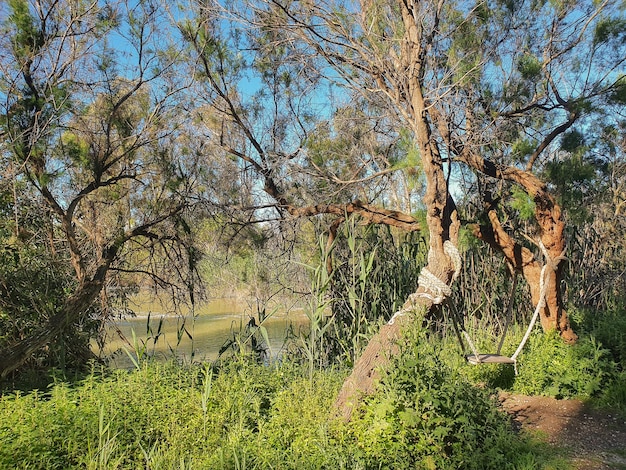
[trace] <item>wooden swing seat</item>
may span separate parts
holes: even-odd
[[[545,302],[547,283],[544,282],[545,278],[545,273],[549,265],[555,272],[558,263],[563,257],[563,253],[559,257],[556,264],[550,259],[544,246],[540,243],[542,250],[547,261],[541,269],[540,280],[540,292],[539,299],[529,325],[517,349],[511,357],[505,356],[498,354],[479,354],[477,349],[468,333],[464,329],[463,332],[474,354],[466,355],[466,359],[470,364],[475,365],[494,363],[495,364],[513,364],[517,376],[517,359],[529,337],[539,316],[540,309],[545,306]],[[505,334],[509,323],[512,303],[510,302],[507,314],[507,320],[504,330]],[[513,293],[515,288],[517,276],[514,279],[513,287],[511,291],[511,299],[513,299]],[[503,342],[504,335],[497,350],[499,352]]]
[[[475,365],[491,363],[504,364],[515,364],[516,360],[507,356],[496,354],[472,354],[466,356],[466,360],[471,364]]]

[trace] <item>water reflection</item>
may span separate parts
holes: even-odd
[[[112,366],[123,368],[132,367],[132,362],[125,350],[133,351],[133,331],[136,339],[136,345],[147,354],[155,357],[170,358],[174,355],[184,360],[204,361],[217,359],[221,349],[235,338],[235,333],[243,333],[239,337],[244,340],[251,334],[256,332],[256,340],[266,346],[272,357],[278,356],[285,345],[285,339],[291,331],[297,334],[307,323],[307,318],[302,309],[276,309],[263,318],[251,314],[248,306],[232,299],[215,299],[197,309],[194,315],[190,312],[180,315],[164,313],[164,307],[155,302],[137,302],[130,308],[138,314],[117,321],[107,329],[107,339],[103,351],[96,351],[109,358]],[[270,344],[265,344],[264,336],[258,329],[259,325],[264,327]]]

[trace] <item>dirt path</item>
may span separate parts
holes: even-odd
[[[578,470],[626,469],[626,420],[590,408],[578,400],[558,400],[547,397],[533,397],[503,393],[500,397],[502,408],[512,416],[516,425],[523,429],[538,431],[551,443],[566,449],[573,459]]]

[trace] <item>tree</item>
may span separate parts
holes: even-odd
[[[0,46],[3,158],[14,171],[2,175],[1,185],[23,185],[25,195],[42,203],[46,217],[40,221],[41,236],[32,238],[31,244],[49,234],[46,254],[70,273],[72,279],[42,322],[19,337],[3,338],[0,354],[0,376],[8,375],[54,339],[90,319],[101,325],[106,319],[106,308],[94,320],[92,306],[109,288],[129,286],[128,273],[146,274],[160,283],[172,286],[176,279],[191,289],[196,255],[190,244],[189,224],[184,221],[191,207],[190,196],[201,192],[194,177],[198,169],[192,154],[186,156],[174,97],[187,84],[174,75],[177,51],[167,46],[166,37],[158,35],[162,13],[153,2],[128,3],[9,1]],[[22,225],[22,199],[16,198],[10,204],[14,210],[16,233]],[[14,318],[20,313],[11,307],[4,314]]]
[[[276,11],[252,11],[247,19],[253,23],[252,27],[242,29],[239,13],[230,14],[218,3],[192,2],[191,8],[174,14],[183,38],[191,46],[192,52],[187,59],[193,75],[198,78],[193,93],[195,108],[202,111],[197,121],[198,134],[203,135],[205,143],[218,144],[224,153],[237,161],[240,169],[238,175],[254,175],[253,184],[241,192],[248,198],[239,207],[254,212],[260,209],[274,211],[273,216],[307,217],[324,214],[342,217],[348,214],[357,214],[369,223],[386,223],[414,231],[419,228],[414,218],[399,211],[375,207],[357,198],[349,202],[332,203],[328,192],[336,192],[339,187],[354,186],[374,178],[369,167],[377,158],[363,158],[359,166],[366,166],[361,177],[357,174],[344,181],[323,163],[305,154],[306,147],[314,154],[320,139],[327,139],[324,145],[343,144],[337,141],[332,143],[333,121],[315,127],[320,118],[314,101],[320,86],[320,78],[313,68],[302,69],[292,58],[293,50],[279,43],[282,33],[275,28],[267,28],[263,21],[272,19]],[[323,196],[317,197],[306,191],[311,174],[322,174],[328,187]],[[246,13],[246,5],[232,5],[233,11]],[[362,184],[353,194],[365,189]],[[330,161],[331,151],[325,153]],[[376,198],[367,193],[368,200]]]
[[[273,127],[271,145],[265,145],[252,119],[264,105],[271,123],[289,122],[275,111],[293,109],[293,96],[311,96],[294,93],[294,76],[305,78],[312,89],[325,81],[359,96],[371,106],[388,110],[379,122],[396,123],[398,133],[410,134],[427,185],[422,199],[429,236],[429,255],[416,290],[400,313],[419,307],[422,312],[443,301],[462,266],[457,248],[461,222],[450,186],[450,178],[462,166],[474,173],[473,183],[459,191],[476,191],[484,206],[481,218],[470,225],[475,235],[502,253],[514,271],[521,273],[529,285],[534,306],[542,302],[540,318],[543,329],[556,329],[566,341],[575,342],[561,293],[565,254],[564,215],[544,170],[562,155],[558,145],[576,129],[583,134],[601,119],[610,101],[623,94],[624,82],[618,71],[623,65],[625,24],[623,6],[618,2],[468,2],[360,1],[288,2],[269,0],[229,4],[229,11],[217,4],[203,5],[196,22],[184,24],[185,37],[193,45],[211,105],[220,111],[224,128],[235,129],[245,149],[231,144],[222,132],[219,139],[225,149],[255,171],[279,213],[298,217],[326,213],[340,218],[358,214],[367,223],[391,223],[404,228],[418,228],[417,221],[401,211],[377,208],[369,201],[301,205],[306,200],[291,192],[292,171],[316,165],[316,152],[295,144],[289,153],[282,149],[295,136],[281,127],[281,139],[276,139]],[[377,367],[383,363],[408,315],[403,315],[381,329],[355,367],[338,401],[341,408],[353,394],[370,390]],[[272,79],[259,87],[271,98],[246,109],[237,91],[238,76],[229,72],[243,70],[248,56],[253,65],[263,63]],[[226,52],[239,45],[220,31],[228,20],[239,23],[234,38],[247,34],[259,39],[247,41],[249,56]],[[531,219],[510,231],[502,221],[525,206]],[[366,173],[369,179],[399,168],[371,166]],[[297,121],[304,135],[309,131]]]

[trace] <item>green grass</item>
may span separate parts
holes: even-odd
[[[8,394],[0,398],[0,468],[5,469],[306,469],[376,469],[429,468],[480,469],[568,468],[553,451],[530,439],[513,433],[505,417],[496,408],[487,391],[478,389],[452,368],[435,359],[425,359],[442,352],[417,342],[398,359],[381,384],[378,392],[368,399],[350,424],[334,420],[331,406],[346,374],[338,371],[311,371],[307,368],[289,363],[265,367],[245,359],[236,359],[217,367],[180,365],[175,363],[144,362],[134,371],[96,370],[77,383],[58,383],[44,391]]]

